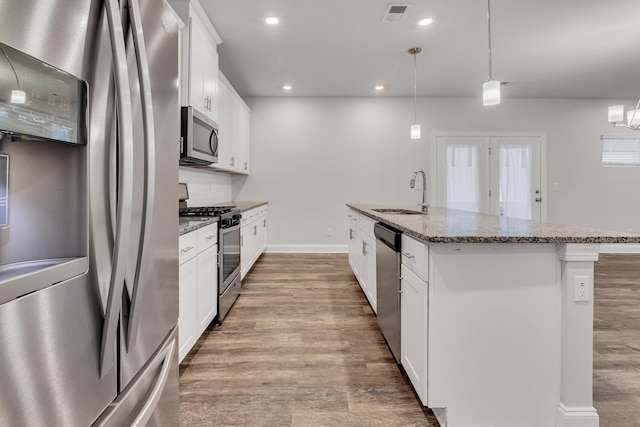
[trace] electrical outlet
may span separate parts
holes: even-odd
[[[589,284],[590,284],[588,276],[575,276],[574,280],[574,302],[586,302],[590,300],[590,288]]]
[[[326,231],[326,237],[331,237],[332,235],[332,230],[331,228],[327,228]]]

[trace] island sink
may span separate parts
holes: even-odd
[[[379,209],[370,209],[372,210],[379,213],[389,214],[406,215],[424,215],[428,214],[426,212],[422,212],[405,209],[397,208],[383,208]]]

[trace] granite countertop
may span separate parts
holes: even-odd
[[[417,211],[417,207],[347,204],[347,206],[369,217],[386,224],[420,240],[435,243],[640,243],[640,236],[624,233],[575,226],[571,226],[492,215],[434,207],[429,207],[428,215],[404,215],[380,213],[371,210],[381,208],[399,208]]]
[[[193,217],[195,216],[184,217],[180,216],[179,219],[179,235],[182,235],[191,232],[208,225],[213,224],[218,222],[218,217]]]
[[[182,235],[191,232],[208,225],[217,222],[218,218],[189,216],[181,216],[179,219],[179,235]],[[211,205],[212,206],[235,206],[241,213],[266,204],[269,202],[263,201],[237,201],[235,202],[228,202]]]
[[[235,205],[241,212],[245,212],[252,209],[263,205],[268,204],[268,202],[264,201],[237,201],[233,202],[229,202],[221,205]]]

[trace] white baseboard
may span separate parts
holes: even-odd
[[[562,403],[560,403],[558,409],[556,423],[556,427],[599,427],[599,417],[595,407],[567,407]]]
[[[606,244],[601,244],[600,249],[600,253],[609,253],[613,254],[624,253],[640,253],[640,244],[634,243],[629,243],[613,244],[610,243]]]
[[[290,245],[267,245],[265,252],[270,253],[348,253],[348,245],[298,245],[292,244]]]

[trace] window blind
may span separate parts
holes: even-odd
[[[640,139],[635,139],[613,138],[603,136],[601,139],[602,141],[602,165],[605,166],[617,167],[634,166],[640,166]]]

